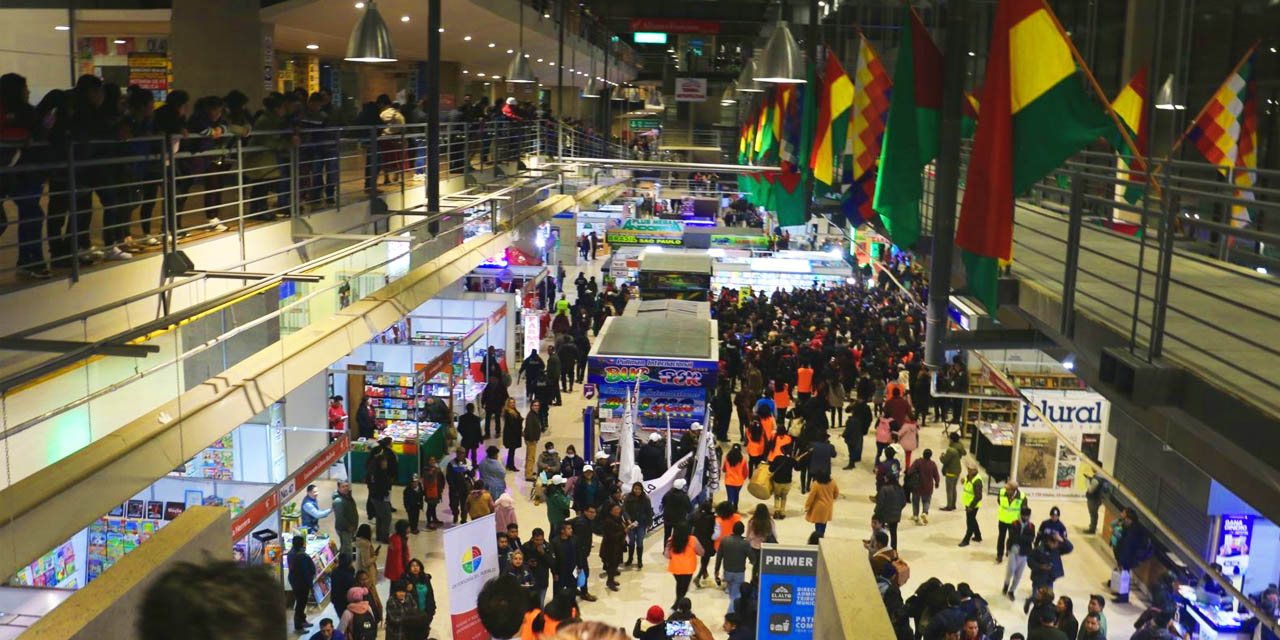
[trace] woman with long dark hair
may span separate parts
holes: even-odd
[[[736,511],[738,507],[740,494],[742,487],[747,481],[749,473],[749,468],[744,457],[740,444],[734,444],[725,457],[722,467],[722,476],[726,489],[728,500],[733,506]]]
[[[673,528],[671,538],[667,541],[664,555],[668,560],[668,572],[672,574],[675,580],[676,588],[676,601],[685,597],[693,577],[698,568],[698,558],[706,553],[696,537],[692,535],[690,525],[683,521],[676,524]]]
[[[643,569],[643,541],[654,515],[652,505],[641,482],[634,482],[630,491],[623,500],[623,509],[629,521],[627,537],[627,545],[628,555],[625,565],[629,567],[635,559],[638,563],[638,569]]]

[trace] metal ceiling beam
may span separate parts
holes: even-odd
[[[136,345],[119,343],[101,343],[97,344],[84,342],[27,338],[6,338],[0,338],[0,350],[66,353],[82,349],[86,349],[91,355],[100,355],[145,358],[148,354],[158,353],[161,348],[157,345],[140,344]]]

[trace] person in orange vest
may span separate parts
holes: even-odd
[[[526,615],[525,620],[529,626],[521,628],[521,640],[538,640],[544,638],[554,638],[558,627],[563,621],[579,617],[579,612],[577,607],[575,589],[565,588],[553,595],[552,599],[544,608],[531,618]]]
[[[783,453],[783,448],[792,444],[793,439],[786,430],[778,432],[772,441],[772,446],[768,454],[767,460],[772,463],[777,457]]]
[[[728,501],[734,509],[738,509],[740,492],[748,477],[750,471],[746,460],[742,452],[741,444],[734,444],[725,457],[722,467],[722,476],[726,489]]]
[[[773,384],[773,398],[775,407],[777,411],[777,420],[785,424],[790,406],[790,387],[784,382],[778,381]]]
[[[764,430],[760,420],[756,419],[751,422],[747,430],[747,443],[746,450],[749,461],[749,473],[754,473],[754,470],[759,463],[764,460],[766,451],[765,448],[767,441]]]
[[[766,440],[770,440],[774,437],[777,423],[768,405],[757,405],[756,412],[756,416],[759,420],[764,430]]]
[[[706,553],[696,537],[692,535],[690,525],[686,522],[680,522],[673,528],[672,533],[666,544],[664,555],[668,560],[668,572],[672,574],[675,580],[676,588],[676,602],[685,597],[693,577],[698,568],[698,558]]]
[[[802,400],[806,400],[812,396],[812,384],[814,371],[807,363],[803,363],[796,371],[797,380],[795,389],[796,389],[798,399]]]

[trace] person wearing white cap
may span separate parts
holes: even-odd
[[[561,523],[567,520],[570,514],[570,501],[565,492],[566,479],[561,474],[556,474],[551,477],[545,491],[547,504],[547,515],[550,525],[549,530],[557,531]]]
[[[656,432],[650,434],[648,442],[639,449],[636,454],[636,463],[640,468],[644,480],[651,480],[662,476],[667,469],[666,451],[662,443],[662,436]]]
[[[583,472],[576,482],[573,492],[574,496],[573,505],[574,511],[581,513],[589,506],[598,506],[606,496],[604,488],[600,484],[592,464],[586,464],[583,468]]]
[[[687,522],[692,514],[693,508],[689,495],[685,491],[688,482],[682,478],[677,478],[674,482],[672,487],[662,499],[664,530],[664,541],[670,538],[672,529],[676,524]]]

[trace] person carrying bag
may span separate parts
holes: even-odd
[[[771,497],[773,493],[772,473],[767,465],[759,465],[752,474],[748,486],[748,490],[751,495],[761,500],[765,500]]]

